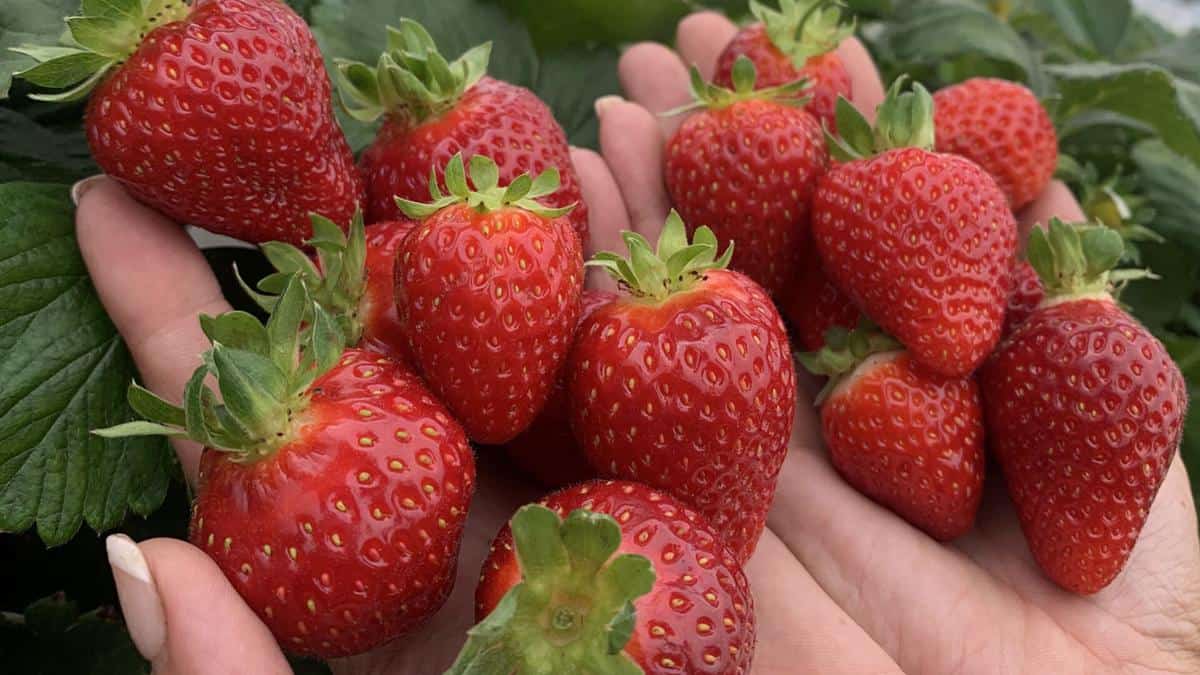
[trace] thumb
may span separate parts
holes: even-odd
[[[200,550],[182,541],[171,539],[153,539],[138,544],[125,535],[117,534],[107,538],[107,551],[123,612],[132,638],[140,653],[151,662],[156,675],[210,675],[231,673],[290,674],[291,669],[270,632],[244,602],[210,558]]]

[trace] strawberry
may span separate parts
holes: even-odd
[[[904,344],[913,360],[936,372],[957,377],[972,372],[992,350],[1000,336],[1016,252],[1017,226],[1006,199],[995,182],[983,169],[961,157],[933,152],[932,100],[926,89],[914,83],[912,93],[901,93],[902,77],[893,85],[880,109],[875,130],[845,99],[838,106],[840,138],[830,137],[831,151],[839,161],[821,180],[814,198],[812,228],[824,267],[831,280],[877,325]]]
[[[781,0],[779,10],[772,9],[757,0],[750,0],[750,10],[759,21],[740,30],[719,55],[714,80],[719,85],[729,87],[734,84],[734,66],[739,57],[749,57],[758,71],[758,86],[775,87],[803,78],[813,83],[806,109],[822,124],[832,130],[836,130],[835,108],[839,97],[852,97],[852,83],[849,72],[835,51],[840,43],[855,32],[853,23],[843,24],[839,3],[826,0]]]
[[[1013,274],[1013,284],[1008,301],[1003,332],[1005,336],[1010,335],[1018,325],[1025,321],[1043,300],[1045,293],[1041,280],[1036,271],[1028,261],[1022,260],[1015,266]]]
[[[596,481],[554,492],[539,504],[522,507],[494,540],[476,591],[476,617],[482,622],[470,631],[465,649],[447,675],[481,672],[510,673],[613,673],[742,675],[749,672],[757,636],[753,600],[746,578],[735,557],[699,514],[667,495],[635,482]]]
[[[815,248],[810,245],[804,261],[798,267],[796,277],[780,299],[781,310],[792,326],[795,338],[804,351],[817,351],[825,345],[825,336],[830,328],[838,327],[849,329],[858,325],[861,315],[857,308],[825,275]]]
[[[733,91],[705,83],[696,69],[692,68],[692,90],[697,102],[687,108],[704,108],[684,121],[667,146],[665,180],[673,201],[685,222],[702,223],[712,228],[720,242],[738,242],[732,265],[775,294],[783,290],[798,264],[809,237],[809,204],[818,179],[829,164],[820,125],[811,115],[795,106],[802,82],[755,92],[755,66],[743,56],[735,66]]]
[[[553,390],[577,324],[583,276],[581,246],[565,216],[570,207],[550,209],[536,200],[554,193],[558,185],[557,172],[551,167],[534,179],[523,173],[506,188],[498,186],[498,166],[481,154],[470,158],[473,191],[469,188],[462,155],[454,155],[444,173],[450,194],[444,195],[432,181],[433,202],[429,205],[398,199],[406,214],[423,221],[400,245],[396,269],[395,295],[401,321],[407,327],[410,349],[419,371],[478,443],[504,444],[532,425]]]
[[[982,496],[985,463],[983,415],[978,386],[972,378],[950,377],[933,373],[917,365],[896,341],[865,325],[853,331],[832,330],[828,337],[829,344],[820,351],[800,356],[802,363],[813,373],[832,377],[819,398],[823,433],[834,466],[849,484],[936,539],[952,540],[971,530]]]
[[[1102,226],[1067,225],[1052,219],[1048,232],[1034,228],[1027,252],[1045,287],[1046,298],[1000,347],[979,372],[991,449],[998,459],[1031,552],[1046,575],[1061,587],[1080,594],[1094,593],[1109,585],[1125,566],[1180,442],[1187,401],[1184,379],[1162,344],[1119,306],[1108,292],[1109,284],[1138,277],[1138,270],[1109,271],[1120,259],[1125,248],[1119,234]]]
[[[573,429],[592,466],[605,475],[642,482],[667,491],[698,510],[713,526],[741,563],[749,559],[761,535],[792,429],[796,386],[790,351],[781,318],[764,290],[744,275],[725,269],[733,252],[729,250],[717,261],[715,235],[707,228],[698,228],[690,245],[680,215],[671,212],[655,252],[642,236],[628,232],[622,236],[630,252],[629,260],[604,251],[592,262],[617,278],[629,294],[597,310],[579,327],[566,372]]]
[[[994,176],[1014,211],[1030,203],[1045,189],[1055,172],[1058,159],[1058,140],[1052,120],[1034,94],[1022,85],[1001,79],[975,78],[939,90],[934,96],[937,151],[965,156]]]
[[[569,422],[569,410],[564,378],[560,375],[542,411],[528,429],[507,443],[505,447],[509,457],[517,467],[547,487],[556,488],[586,480],[595,476],[582,450],[575,441]],[[598,308],[616,299],[616,294],[608,291],[585,289],[581,295],[580,324]]]
[[[348,222],[364,192],[350,150],[331,109],[331,88],[317,44],[304,21],[282,2],[267,0],[156,0],[103,2],[83,0],[83,16],[68,19],[71,47],[24,47],[20,50],[42,63],[19,74],[35,85],[70,90],[37,98],[64,102],[90,96],[84,126],[92,155],[103,172],[119,180],[134,197],[175,220],[253,242],[280,240],[298,244],[310,234],[308,213],[321,212],[338,222]]]
[[[401,215],[394,197],[420,201],[427,197],[430,172],[441,172],[453,155],[461,153],[467,159],[479,153],[498,163],[500,183],[509,184],[522,174],[535,175],[553,167],[560,171],[561,189],[545,197],[545,203],[553,207],[576,206],[568,217],[581,241],[587,242],[587,212],[564,133],[548,107],[529,90],[485,76],[491,49],[490,43],[475,47],[450,64],[440,55],[431,36],[416,21],[401,19],[399,28],[388,27],[388,46],[375,68],[356,62],[339,63],[342,99],[351,115],[363,121],[384,120],[375,141],[361,153],[360,165],[366,181],[368,222],[394,219]]]
[[[134,422],[97,433],[107,436],[158,434],[187,437],[205,445],[189,539],[208,554],[285,649],[295,653],[328,658],[364,652],[416,627],[441,607],[454,584],[459,544],[474,484],[474,461],[464,432],[408,369],[374,351],[341,347],[342,336],[332,318],[317,304],[305,310],[303,285],[294,279],[281,295],[266,327],[240,311],[201,320],[213,346],[186,388],[182,410],[133,385],[129,401],[149,422]],[[224,405],[204,382],[215,376]],[[302,317],[311,316],[311,328],[300,333]]]

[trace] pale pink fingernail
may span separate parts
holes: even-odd
[[[70,190],[70,195],[74,204],[78,206],[84,194],[96,184],[97,180],[103,178],[103,175],[95,175],[83,179],[75,183]]]
[[[615,95],[606,95],[596,99],[594,103],[594,107],[597,117],[602,117],[605,111],[614,105],[625,101],[621,96]]]
[[[138,545],[130,538],[122,534],[115,534],[106,538],[106,549],[122,609],[131,638],[142,656],[153,663],[160,661],[160,656],[164,650],[166,637],[165,614],[159,594],[146,560]]]

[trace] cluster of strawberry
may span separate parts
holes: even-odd
[[[334,119],[320,52],[303,20],[274,0],[147,0],[138,13],[73,18],[74,47],[50,50],[24,77],[77,98],[91,92],[86,129],[96,161],[136,197],[178,220],[259,243],[277,271],[246,290],[271,317],[264,324],[243,311],[199,319],[211,342],[178,407],[134,385],[129,402],[144,419],[99,432],[110,437],[162,433],[205,445],[190,539],[210,555],[286,649],[326,658],[363,652],[405,633],[440,610],[451,590],[476,477],[473,444],[503,447],[513,462],[558,491],[518,512],[495,540],[476,592],[478,620],[452,672],[748,672],[756,641],[753,601],[743,569],[763,531],[792,429],[797,389],[788,337],[775,301],[787,308],[810,370],[831,377],[821,414],[834,463],[850,483],[940,540],[970,529],[982,492],[985,440],[1002,465],[1035,555],[1054,580],[1081,593],[1104,587],[1122,567],[1177,444],[1185,403],[1180,375],[1159,344],[1107,295],[1122,244],[1103,229],[1053,223],[1029,240],[1030,266],[1018,262],[1017,209],[1048,182],[1056,156],[1053,128],[1031,93],[1014,85],[978,80],[939,93],[936,103],[922,88],[893,87],[873,127],[845,101],[850,81],[832,49],[847,32],[834,3],[785,1],[779,13],[753,4],[762,23],[741,31],[721,58],[717,85],[692,78],[698,109],[668,145],[666,179],[676,206],[655,245],[627,231],[628,256],[600,252],[591,263],[619,281],[620,294],[583,291],[587,218],[564,135],[546,105],[522,88],[486,77],[487,44],[448,62],[421,25],[402,20],[376,64],[338,63],[342,100],[351,116],[383,123],[356,165]],[[131,45],[96,32],[120,22]]]

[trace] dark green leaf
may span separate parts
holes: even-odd
[[[90,435],[89,429],[111,426],[134,417],[125,399],[126,388],[135,375],[131,359],[95,295],[76,247],[71,206],[64,186],[11,183],[0,185],[0,530],[21,531],[35,525],[47,545],[65,543],[85,521],[96,530],[110,529],[122,520],[129,509],[141,514],[152,512],[164,499],[172,459],[162,439],[144,438],[108,440]]]
[[[8,50],[9,48],[27,44],[53,45],[57,42],[65,27],[63,18],[75,13],[79,8],[79,0],[40,0],[36,2],[7,2],[0,12],[0,99],[7,97],[14,73],[34,65],[33,59]]]
[[[0,106],[0,182],[17,180],[59,182],[72,182],[98,171],[90,156],[83,131],[77,125],[73,128],[51,129],[12,109]]]
[[[526,24],[539,50],[557,50],[581,44],[597,43],[612,46],[640,40],[652,40],[668,42],[672,39],[679,20],[694,9],[686,0],[556,0],[550,3],[543,0],[492,0],[498,5],[503,7]]]
[[[1132,12],[1130,0],[1039,0],[1041,10],[1047,14],[1073,43],[1086,46],[1103,56],[1112,58],[1125,37]]]
[[[4,658],[5,673],[35,673],[39,675],[144,675],[150,673],[150,666],[139,655],[125,627],[111,609],[100,609],[80,615],[74,604],[58,595],[32,603],[18,619],[0,619],[0,653]]]
[[[1155,217],[1148,225],[1157,232],[1171,240],[1174,244],[1186,247],[1195,255],[1200,255],[1200,169],[1170,150],[1162,141],[1156,139],[1139,143],[1134,149],[1132,158],[1139,172],[1139,187],[1155,212]]]
[[[1188,79],[1194,82],[1200,82],[1200,30],[1194,29],[1188,34],[1140,55],[1139,59],[1160,65],[1170,70],[1177,75]]]
[[[617,71],[618,51],[607,47],[578,48],[550,53],[543,56],[534,90],[537,95],[550,106],[573,146],[598,148],[598,126],[593,104],[596,98],[621,92]]]
[[[1177,320],[1184,304],[1190,302],[1198,287],[1200,263],[1195,253],[1172,243],[1163,244],[1141,243],[1139,248],[1144,266],[1162,278],[1155,280],[1143,280],[1131,282],[1119,299],[1130,306],[1135,316],[1156,333],[1163,333],[1166,325]]]

